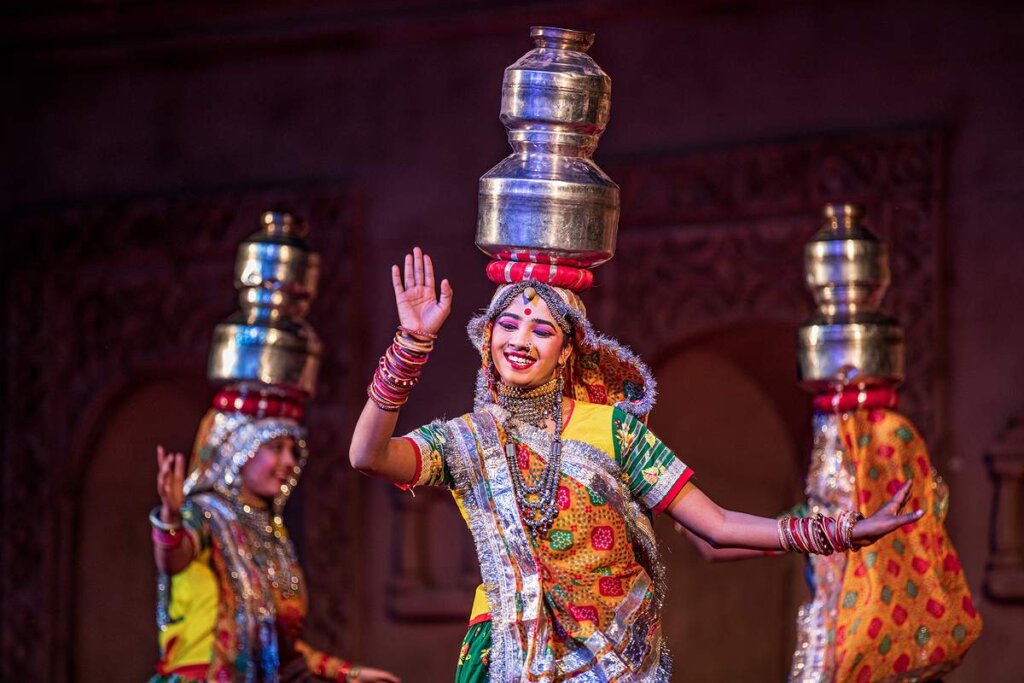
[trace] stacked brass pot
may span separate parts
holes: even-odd
[[[215,327],[207,374],[212,380],[258,391],[270,391],[298,398],[310,398],[314,393],[321,352],[321,341],[305,318],[316,292],[319,269],[319,255],[312,251],[306,241],[308,226],[288,213],[264,212],[260,219],[260,229],[239,246],[235,267],[235,285],[239,293],[240,310]]]
[[[549,27],[532,27],[533,49],[505,70],[502,91],[500,119],[508,131],[508,138],[514,152],[480,178],[476,245],[494,259],[556,263],[587,268],[605,262],[613,256],[619,216],[619,187],[590,159],[609,120],[611,80],[586,52],[595,40],[592,33]]]
[[[803,387],[816,394],[843,385],[858,387],[895,384],[903,381],[905,360],[903,331],[897,321],[879,312],[879,305],[890,283],[890,274],[887,247],[863,224],[862,209],[850,204],[830,204],[825,207],[823,225],[806,246],[804,256],[806,281],[814,296],[819,311],[800,327],[798,334],[798,377]]]

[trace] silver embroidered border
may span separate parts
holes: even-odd
[[[814,586],[812,599],[800,607],[797,619],[797,643],[788,680],[794,683],[827,683],[833,680],[836,671],[834,638],[843,578],[847,560],[845,552],[829,556],[813,555],[808,558],[812,571]],[[842,509],[855,509],[854,477],[839,434],[839,415],[814,414],[813,423],[814,441],[811,462],[806,482],[809,512],[834,516]]]
[[[446,425],[449,450],[446,454],[454,489],[460,493],[468,524],[475,543],[483,582],[492,617],[492,635],[489,676],[492,681],[506,682],[520,680],[529,637],[527,625],[519,626],[526,602],[536,603],[540,598],[536,563],[521,525],[510,477],[504,476],[490,482],[483,474],[492,472],[497,464],[504,464],[504,458],[495,421],[488,415],[468,415],[449,421]],[[521,533],[506,534],[505,529],[517,525]],[[533,578],[528,584],[520,578],[525,574]]]
[[[233,669],[238,683],[277,683],[279,658],[276,627],[276,615],[273,600],[261,574],[247,558],[248,550],[241,545],[240,523],[235,512],[227,501],[212,493],[199,493],[191,497],[192,502],[203,514],[223,558],[228,582],[236,599],[234,619],[237,626],[237,644]]]
[[[646,492],[642,497],[645,504],[652,509],[664,501],[675,485],[688,469],[688,466],[677,458],[673,458],[666,467],[664,472],[661,472],[658,479],[651,489]]]
[[[255,454],[263,443],[282,436],[291,436],[296,442],[297,462],[274,502],[275,524],[281,525],[281,517],[285,503],[297,484],[308,457],[305,428],[294,420],[286,418],[274,418],[254,419],[250,416],[239,413],[217,413],[206,445],[216,450],[206,467],[197,467],[186,480],[183,490],[186,496],[214,490],[231,499],[236,498],[240,490],[240,476],[242,468]]]
[[[490,680],[503,682],[523,679],[523,662],[530,662],[529,680],[564,680],[585,683],[618,680],[625,672],[634,671],[629,680],[641,683],[668,683],[671,673],[671,660],[660,634],[660,612],[664,597],[664,569],[659,560],[656,539],[649,519],[625,487],[617,464],[604,453],[584,442],[563,441],[563,472],[603,496],[625,521],[629,538],[640,563],[651,577],[641,594],[632,594],[620,605],[608,634],[597,632],[581,647],[556,662],[545,646],[550,627],[544,613],[542,588],[530,539],[521,520],[497,426],[505,416],[502,409],[490,404],[487,409],[446,423],[451,450],[447,455],[454,488],[460,493],[476,547],[492,617],[492,647],[490,661]],[[540,429],[525,429],[522,436],[535,452],[547,452],[551,437]],[[637,613],[649,588],[654,592],[648,609]],[[647,633],[655,633],[649,644]]]

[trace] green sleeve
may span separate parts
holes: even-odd
[[[669,505],[693,474],[692,469],[687,466],[659,439],[639,419],[617,407],[613,412],[613,424],[616,461],[623,471],[623,475],[633,496],[654,512],[661,512]]]
[[[445,454],[448,443],[447,429],[442,421],[436,421],[418,428],[403,437],[412,445],[417,457],[417,468],[414,477],[406,486],[413,487],[422,485],[451,487],[451,478],[447,464]]]

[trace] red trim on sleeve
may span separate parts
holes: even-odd
[[[687,467],[680,475],[667,494],[651,511],[656,514],[663,512],[668,508],[685,485],[690,480],[694,474],[693,469]]]
[[[416,467],[415,472],[412,478],[408,483],[404,484],[394,483],[397,487],[404,491],[409,490],[419,480],[422,470],[422,459],[419,447],[415,440],[408,436],[400,437],[409,442],[413,449],[416,459]]]
[[[489,612],[486,612],[478,615],[474,618],[468,623],[467,627],[471,627],[477,624],[489,621],[491,621],[492,618]]]

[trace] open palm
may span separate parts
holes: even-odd
[[[415,247],[412,254],[406,254],[404,262],[404,276],[397,265],[392,266],[392,278],[398,312],[401,325],[407,329],[434,334],[438,332],[451,311],[453,291],[447,279],[441,281],[439,299],[435,290],[435,285],[433,265],[429,255],[425,255],[420,248]]]
[[[857,546],[869,545],[891,532],[905,525],[916,521],[923,516],[924,511],[919,509],[907,514],[900,514],[901,510],[909,499],[913,480],[907,480],[895,494],[891,500],[877,510],[873,515],[857,522],[853,532],[853,538]]]
[[[167,452],[162,446],[157,446],[158,475],[157,482],[157,488],[161,501],[161,517],[165,523],[175,523],[180,517],[180,511],[184,503],[184,494],[183,487],[185,476],[185,459],[183,454]]]

